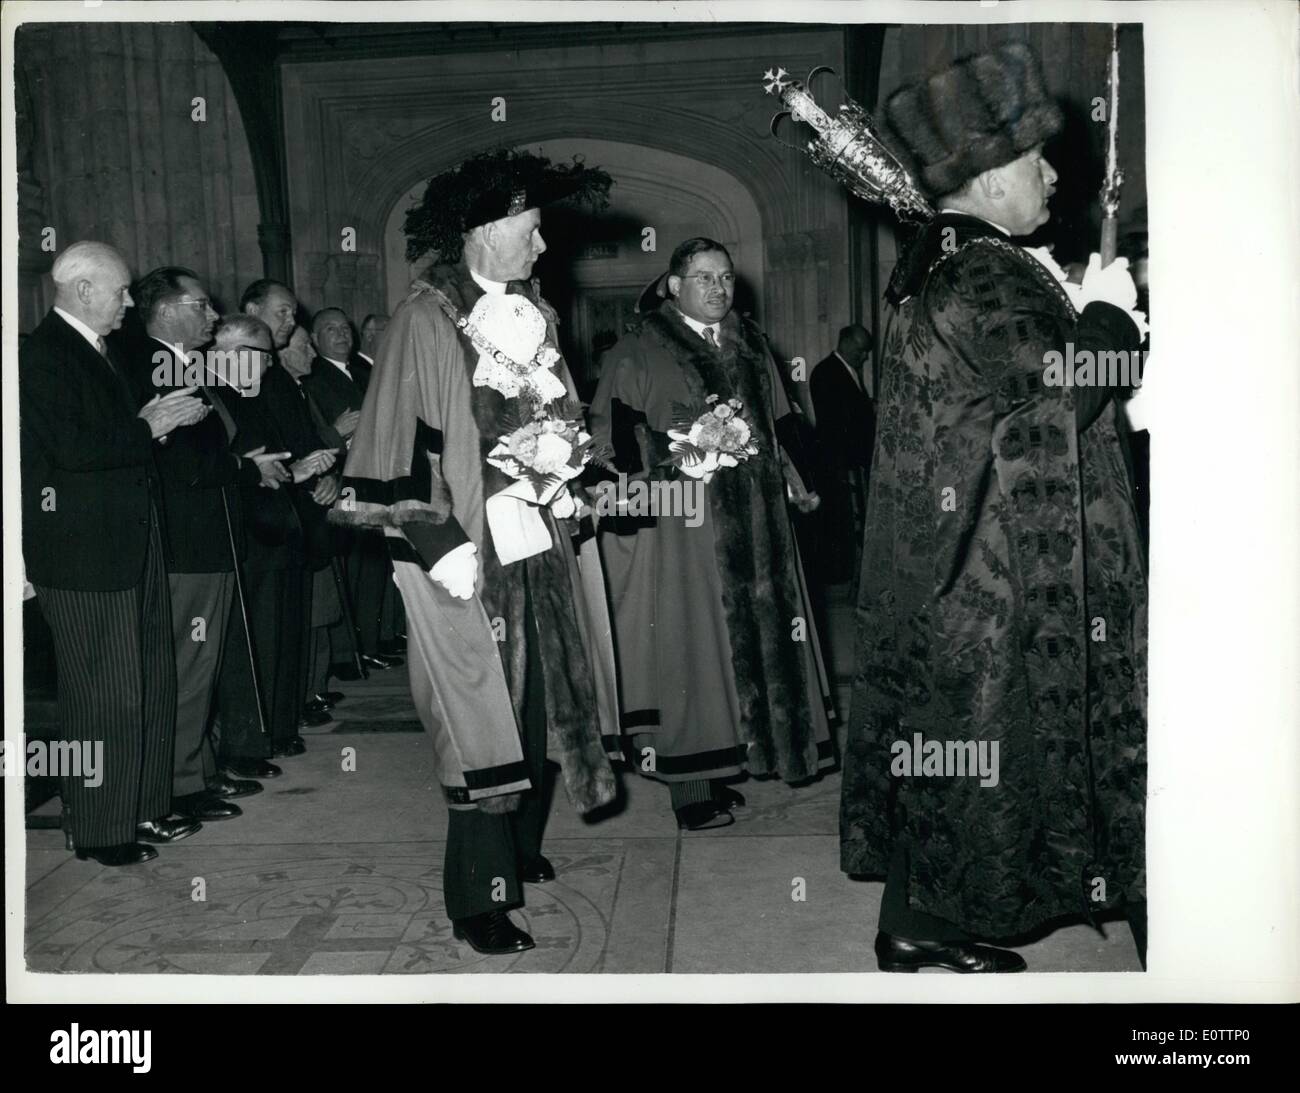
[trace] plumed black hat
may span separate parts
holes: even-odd
[[[933,198],[950,193],[981,172],[1009,163],[1060,131],[1063,121],[1060,109],[1047,94],[1037,56],[1029,46],[1016,42],[1002,44],[990,51],[960,59],[945,70],[895,92],[886,101],[886,119],[904,153],[913,160],[914,174]]]
[[[407,211],[404,228],[407,238],[406,259],[413,262],[430,253],[436,253],[442,262],[456,262],[462,254],[464,233],[480,225],[537,208],[568,201],[585,203],[595,208],[604,208],[612,181],[607,173],[597,168],[587,168],[578,156],[571,163],[553,164],[546,156],[500,147],[474,156],[429,180],[420,204]]]

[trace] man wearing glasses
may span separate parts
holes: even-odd
[[[742,774],[779,774],[790,783],[810,779],[833,761],[828,729],[828,690],[786,502],[787,492],[802,505],[812,501],[786,452],[795,450],[793,413],[762,331],[732,310],[736,285],[732,259],[721,242],[695,237],[677,246],[659,291],[668,301],[648,313],[608,352],[591,410],[594,435],[612,444],[621,486],[633,478],[664,485],[652,498],[704,497],[696,509],[659,503],[650,514],[629,509],[601,522],[601,549],[613,604],[623,730],[634,736],[637,770],[667,784],[680,828],[726,827],[745,798],[724,783]],[[736,466],[722,466],[705,481],[673,455],[667,433],[680,427],[679,408],[689,405],[691,419],[715,394],[722,403],[738,398],[758,451]]]
[[[276,490],[289,477],[281,462],[289,453],[256,448],[237,455],[220,413],[209,413],[197,423],[175,430],[155,454],[162,487],[164,552],[167,564],[177,676],[176,741],[173,760],[173,808],[180,814],[202,822],[237,817],[242,811],[230,800],[260,792],[261,784],[220,774],[209,733],[212,706],[234,586],[234,557],[226,522],[227,506],[238,507],[238,494],[231,486],[265,486]],[[151,271],[138,281],[134,297],[148,338],[130,345],[126,353],[136,371],[138,385],[152,395],[198,384],[198,398],[210,409],[216,404],[208,391],[200,347],[208,345],[217,316],[204,287],[193,270],[168,265]]]

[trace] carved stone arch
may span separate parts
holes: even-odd
[[[607,217],[622,231],[616,254],[603,256],[614,260],[579,262],[568,272],[576,284],[644,285],[666,267],[668,251],[686,236],[704,234],[720,240],[732,250],[738,273],[755,299],[762,300],[766,251],[761,211],[752,193],[735,173],[657,147],[629,140],[611,141],[585,137],[529,142],[528,146],[560,162],[578,151],[610,172],[616,180]],[[421,195],[428,174],[422,171],[412,179],[386,211],[381,237],[383,275],[389,305],[402,298],[408,281],[419,272],[425,260],[410,264],[404,259],[403,214]],[[656,228],[656,251],[647,253],[643,228]]]
[[[708,116],[686,111],[664,111],[665,123],[646,130],[629,124],[625,106],[585,104],[580,122],[559,110],[555,119],[544,126],[504,123],[495,142],[485,142],[482,129],[470,129],[455,123],[441,123],[412,134],[407,140],[375,159],[348,196],[348,206],[360,210],[359,235],[370,240],[382,239],[390,211],[409,189],[413,178],[430,177],[494,143],[527,147],[562,139],[591,139],[638,144],[698,160],[736,177],[751,193],[763,219],[764,236],[777,236],[791,229],[796,197],[786,175],[785,150],[763,145]]]

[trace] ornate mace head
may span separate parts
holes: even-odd
[[[825,171],[859,197],[872,203],[889,205],[901,219],[928,220],[935,214],[933,209],[906,169],[880,138],[870,116],[862,107],[847,96],[833,117],[819,106],[808,89],[814,77],[822,71],[834,73],[828,66],[819,66],[810,72],[806,84],[792,79],[784,68],[768,69],[763,76],[765,93],[777,96],[785,109],[773,116],[771,134],[787,146],[800,147],[780,138],[776,131],[779,121],[788,117],[808,125],[816,135],[803,148],[816,166]]]

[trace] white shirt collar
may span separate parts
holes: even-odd
[[[970,216],[988,223],[1010,239],[1012,233],[1001,225],[985,217],[962,210],[954,209],[949,207],[945,207],[938,210],[941,212],[950,212],[959,215]]]
[[[504,295],[508,287],[507,283],[494,281],[487,279],[472,269],[468,270],[472,278],[483,290],[486,294],[495,295]]]
[[[350,375],[347,364],[336,359],[322,355],[322,358],[332,364],[346,375]]]
[[[682,317],[689,327],[703,338],[705,328],[713,329],[715,340],[720,341],[720,323],[703,323],[689,316],[682,312]]]
[[[67,323],[87,340],[98,353],[101,336],[80,320],[63,309],[55,306],[53,310]]]

